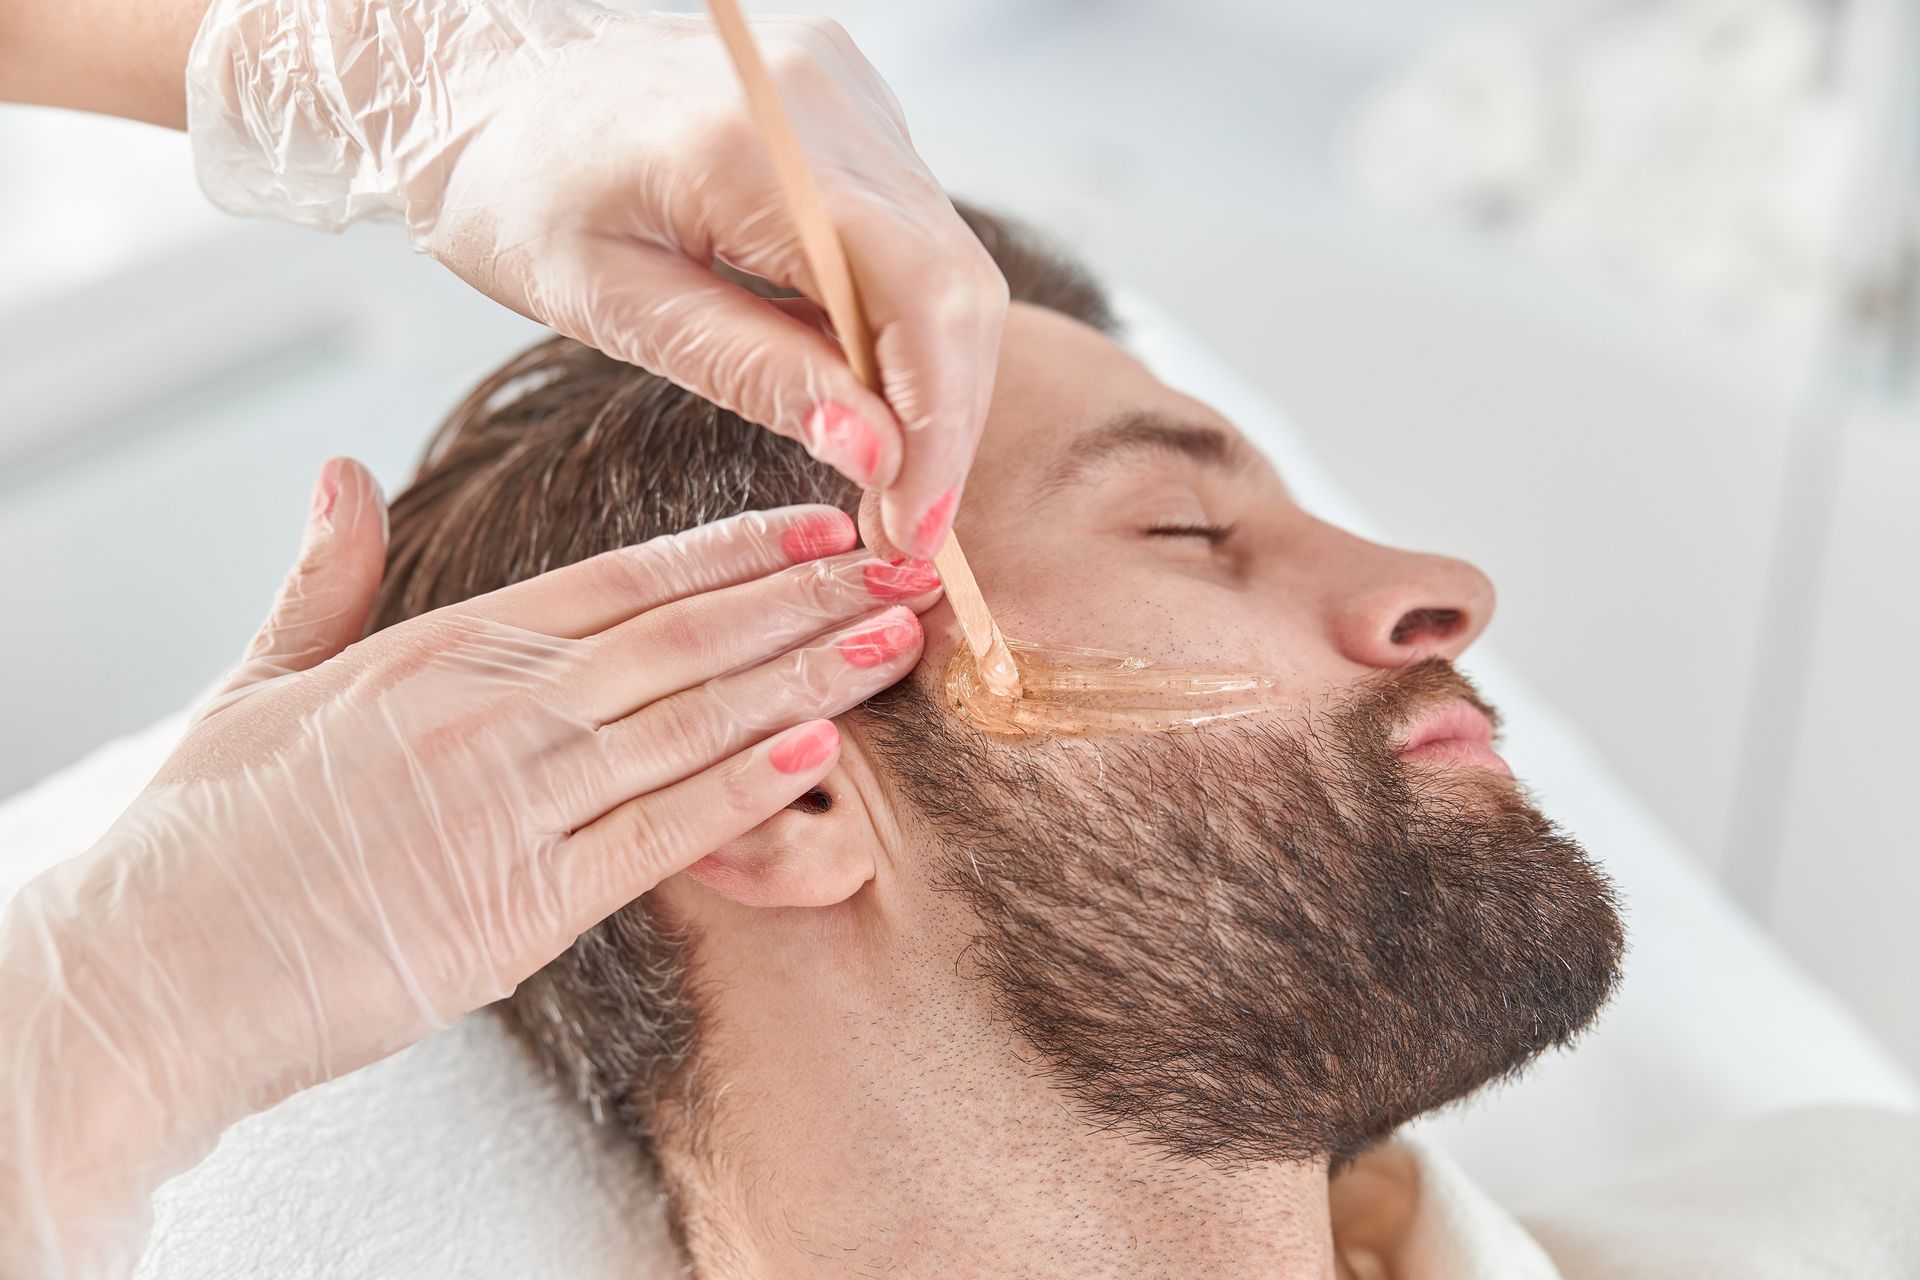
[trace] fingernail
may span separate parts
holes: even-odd
[[[803,427],[813,456],[849,475],[862,485],[871,485],[877,473],[882,451],[880,435],[872,425],[851,409],[837,402],[827,401],[816,406],[807,417]]]
[[[798,563],[850,550],[858,538],[853,520],[842,511],[808,517],[787,530],[781,537],[782,549],[793,563]]]
[[[956,490],[949,488],[927,508],[916,527],[915,534],[916,550],[922,557],[930,558],[942,540],[953,517],[956,495]]]
[[[793,733],[769,752],[769,760],[778,771],[789,774],[802,773],[815,768],[829,757],[837,747],[839,739],[837,728],[831,721],[822,720],[807,726]]]
[[[871,668],[887,662],[912,648],[920,640],[921,630],[918,620],[909,610],[897,609],[889,611],[884,622],[868,629],[846,635],[837,642],[837,647],[849,665],[861,668]]]
[[[332,516],[339,497],[340,487],[340,459],[331,459],[322,466],[313,491],[305,537],[310,538],[333,532]]]
[[[896,557],[891,560],[869,563],[862,572],[868,592],[880,600],[904,600],[924,594],[938,585],[940,580],[937,568],[929,561]]]

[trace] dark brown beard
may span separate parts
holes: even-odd
[[[1000,1009],[1091,1121],[1137,1133],[1171,1154],[1222,1165],[1327,1159],[1339,1164],[1412,1118],[1517,1071],[1591,1022],[1617,981],[1624,937],[1609,883],[1589,859],[1506,779],[1474,771],[1417,769],[1394,756],[1393,733],[1412,714],[1450,696],[1485,704],[1450,664],[1437,660],[1367,680],[1306,726],[1242,725],[1180,734],[1005,746],[952,721],[911,681],[866,705],[860,724],[895,785],[938,840],[937,887],[963,897],[979,920],[974,955]]]

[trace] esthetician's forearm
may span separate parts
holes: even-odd
[[[186,121],[184,74],[188,52],[209,0],[0,0],[0,101],[49,105],[120,116],[181,129]]]

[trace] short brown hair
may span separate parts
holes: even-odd
[[[553,338],[519,355],[476,387],[438,429],[411,484],[392,504],[388,567],[370,624],[377,629],[603,552],[750,510],[819,502],[854,511],[859,490],[792,441],[776,436],[657,377],[567,338]],[[688,959],[697,938],[644,897],[589,931],[503,1002],[509,1020],[551,1072],[570,1080],[598,1119],[612,1119],[633,1136],[651,1160],[660,1134],[675,1125],[689,1132],[702,1094],[695,1051],[698,1007]],[[1058,311],[1108,333],[1117,327],[1105,293],[1083,266],[1021,224],[962,205],[959,210],[1006,276],[1011,299]]]

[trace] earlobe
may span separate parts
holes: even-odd
[[[876,860],[872,827],[838,767],[809,795],[688,868],[685,874],[712,892],[749,907],[828,907],[846,901],[873,877]]]

